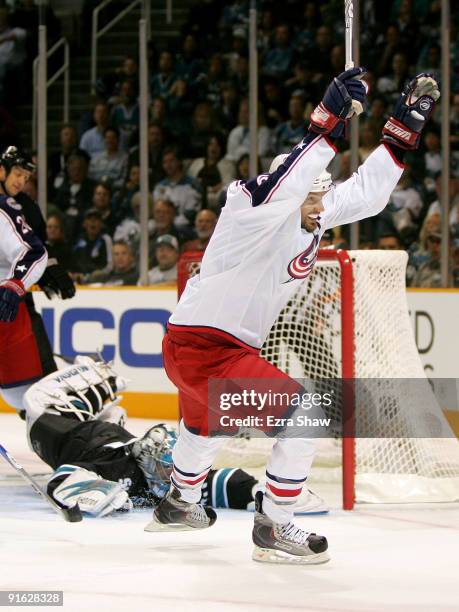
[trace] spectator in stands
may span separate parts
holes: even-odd
[[[235,164],[227,159],[223,158],[224,150],[224,142],[222,138],[219,134],[215,134],[208,138],[206,149],[206,155],[193,161],[188,170],[188,174],[200,182],[202,194],[202,202],[203,208],[213,208],[218,207],[217,203],[222,189],[235,178]]]
[[[66,178],[67,178],[68,160],[70,156],[75,150],[77,146],[77,134],[74,126],[65,123],[60,130],[60,150],[50,155],[48,161],[48,181],[49,197],[52,200],[57,190],[63,185]]]
[[[305,104],[301,96],[294,95],[290,98],[289,105],[289,120],[278,125],[274,132],[272,150],[274,155],[290,152],[293,147],[301,141],[306,134],[307,130],[304,117]]]
[[[213,233],[218,219],[216,214],[211,210],[201,210],[196,217],[195,226],[196,239],[184,243],[183,247],[183,251],[205,251]]]
[[[112,248],[112,261],[113,267],[111,271],[102,271],[96,270],[86,278],[86,283],[100,283],[107,286],[135,286],[138,284],[139,276],[134,255],[130,245],[123,241],[114,241]]]
[[[246,24],[248,19],[248,0],[233,0],[230,2],[225,2],[219,26],[221,31],[224,31],[231,28],[236,25]]]
[[[111,185],[107,182],[99,182],[94,189],[91,208],[99,212],[103,223],[103,231],[112,236],[119,222],[118,216],[113,208],[112,199],[113,195]]]
[[[88,176],[88,157],[85,152],[77,150],[68,157],[67,172],[68,176],[57,191],[54,199],[54,203],[64,214],[67,235],[72,239],[78,231],[80,223],[84,213],[91,205],[92,198],[95,184]]]
[[[247,180],[250,178],[249,171],[249,154],[245,152],[238,160],[236,164],[236,180]]]
[[[178,228],[182,228],[191,227],[195,217],[201,206],[202,197],[199,184],[192,178],[184,173],[182,160],[178,156],[177,152],[171,148],[167,148],[163,154],[163,166],[165,177],[155,187],[153,191],[153,196],[154,200],[161,199],[167,199],[173,202],[177,210],[178,214],[175,222]]]
[[[374,124],[376,129],[381,132],[382,128],[386,121],[387,104],[382,96],[374,96],[371,102],[370,107],[367,114]]]
[[[167,146],[165,134],[162,126],[158,123],[153,122],[148,125],[148,157],[149,183],[151,187],[160,181],[164,176],[164,171],[162,165],[162,157],[165,146]],[[137,146],[132,149],[128,162],[129,167],[138,166],[140,162],[139,147]]]
[[[274,30],[274,16],[272,8],[268,6],[264,6],[262,9],[257,30],[257,47],[259,55],[263,57],[269,49],[272,42]]]
[[[275,31],[274,44],[272,48],[268,50],[264,58],[262,70],[263,74],[280,78],[281,80],[285,80],[289,74],[293,65],[295,54],[291,39],[290,26],[285,23],[277,26]]]
[[[105,150],[101,153],[94,155],[90,162],[89,171],[89,177],[95,181],[104,181],[111,180],[115,190],[121,189],[126,175],[127,167],[127,154],[119,149],[119,132],[117,128],[110,126],[104,130],[104,138]]]
[[[210,136],[214,134],[217,130],[216,123],[211,106],[208,102],[201,102],[196,105],[193,114],[190,133],[189,132],[185,156],[192,159],[205,157],[206,149]]]
[[[174,59],[172,53],[168,51],[163,51],[159,57],[157,70],[153,74],[150,81],[150,92],[152,98],[161,97],[167,101],[173,85],[178,78],[174,68]]]
[[[198,91],[199,86],[204,77],[204,62],[198,50],[198,46],[196,38],[193,34],[187,34],[183,39],[181,52],[178,54],[176,64],[176,70],[178,77],[185,81],[194,96]]]
[[[137,60],[131,56],[126,56],[121,65],[114,72],[107,75],[98,80],[96,87],[97,94],[111,105],[119,104],[120,100],[120,93],[121,85],[124,80],[129,79],[134,82],[135,90],[138,91],[138,69]]]
[[[73,251],[72,264],[70,269],[72,278],[79,283],[91,282],[91,274],[96,271],[100,274],[104,274],[110,272],[112,268],[112,240],[103,230],[103,221],[99,211],[92,209],[88,209],[84,215],[83,228],[82,234],[75,244]]]
[[[207,69],[202,76],[202,81],[200,85],[205,92],[205,99],[217,109],[222,103],[222,86],[226,79],[225,67],[221,53],[213,53],[210,58]]]
[[[119,96],[120,102],[112,108],[110,120],[111,125],[118,129],[120,135],[119,148],[123,151],[127,151],[134,144],[132,136],[138,132],[139,120],[139,107],[136,100],[137,94],[134,83],[131,79],[126,79],[121,83]]]
[[[426,72],[435,74],[438,76],[440,75],[441,67],[441,48],[438,43],[434,42],[430,42],[426,48],[421,54],[418,59],[416,70],[418,72]]]
[[[249,60],[247,52],[239,54],[231,80],[235,87],[237,91],[239,97],[244,97],[248,96],[249,92]]]
[[[412,281],[412,286],[421,287],[441,287],[441,271],[440,266],[441,244],[442,237],[440,232],[431,232],[427,235],[426,242],[426,249],[427,259],[419,267]]]
[[[399,250],[403,248],[399,237],[397,233],[386,233],[380,235],[378,239],[377,245],[376,249],[389,250]]]
[[[431,212],[433,213],[428,213],[424,220],[419,236],[419,241],[411,244],[408,251],[409,259],[407,269],[407,285],[411,286],[415,286],[415,278],[418,271],[423,264],[428,261],[430,257],[427,242],[427,237],[430,235],[434,235],[441,234],[441,216],[439,212]]]
[[[86,151],[90,157],[103,152],[105,148],[104,134],[105,130],[108,126],[109,120],[109,106],[104,102],[99,102],[94,106],[93,117],[95,126],[85,131],[82,136],[80,142],[80,148]]]
[[[23,73],[24,66],[26,59],[26,40],[27,34],[25,30],[19,27],[11,28],[9,24],[9,14],[8,9],[4,7],[0,7],[0,104],[7,105],[7,91],[6,84],[8,77],[12,76],[20,82],[22,77],[18,76]]]
[[[170,94],[167,100],[168,117],[170,124],[170,130],[172,135],[177,142],[181,142],[187,138],[191,127],[191,118],[194,106],[194,101],[188,87],[186,82],[182,79],[177,79],[173,84],[170,90]]]
[[[51,214],[47,217],[46,230],[47,239],[46,244],[52,248],[52,253],[65,270],[69,270],[71,268],[72,254],[71,248],[68,241],[65,236],[64,223],[62,216],[57,214]]]
[[[384,96],[387,101],[391,103],[398,99],[400,92],[403,88],[405,81],[409,78],[408,69],[408,63],[406,55],[403,53],[397,53],[393,56],[392,63],[392,72],[388,74],[387,73],[379,78],[376,85],[377,91]]]
[[[141,196],[140,192],[136,192],[131,199],[131,203],[133,214],[133,216],[125,218],[116,228],[113,236],[114,242],[123,241],[129,243],[133,252],[137,255],[139,250],[141,228],[140,225],[140,212]],[[148,206],[149,212],[148,229],[149,235],[152,231],[153,227],[153,221],[151,217],[153,206],[153,199],[149,194],[148,199]]]
[[[238,112],[237,91],[235,85],[231,82],[222,83],[221,96],[222,94],[222,102],[216,113],[216,120],[226,135],[237,124]]]
[[[369,64],[375,67],[376,74],[379,76],[386,75],[390,72],[395,54],[400,53],[404,53],[405,47],[401,39],[399,30],[396,24],[390,24],[387,28],[385,33],[377,37],[376,42],[372,49],[370,51],[370,56],[372,60]]]
[[[315,104],[318,96],[318,90],[321,86],[320,81],[317,84],[317,75],[314,71],[314,67],[313,60],[303,58],[295,63],[293,69],[293,76],[285,81],[285,87],[290,94],[290,96],[301,96],[305,103]]]
[[[320,248],[333,247],[333,243],[334,235],[333,229],[327,229],[323,234],[321,238],[320,244],[319,246]]]
[[[343,44],[339,44],[333,46],[330,51],[330,60],[331,70],[332,74],[339,74],[345,70],[345,48]]]
[[[326,25],[322,25],[317,30],[313,46],[309,53],[310,57],[314,57],[314,71],[316,74],[316,79],[328,80],[332,71],[330,54],[333,46],[333,35],[330,27]]]
[[[425,147],[424,160],[425,172],[428,177],[435,178],[442,171],[441,141],[439,132],[435,125],[431,123],[430,126],[423,135],[423,139]]]
[[[152,268],[148,273],[148,281],[150,285],[166,282],[175,282],[177,279],[177,263],[179,255],[179,247],[177,239],[174,236],[166,234],[157,239],[155,247],[155,254],[158,265]]]
[[[306,2],[304,5],[302,22],[300,28],[300,30],[295,37],[294,41],[295,47],[302,56],[306,55],[311,48],[313,46],[316,32],[320,24],[320,17],[319,8],[315,2]]]
[[[248,99],[243,99],[240,103],[238,117],[238,124],[230,133],[228,138],[226,159],[236,162],[244,153],[249,153],[250,149],[249,116],[249,104]],[[270,144],[270,130],[264,125],[260,123],[262,119],[259,111],[258,148],[258,155],[261,157],[269,156],[271,147]]]
[[[171,201],[164,199],[157,199],[153,205],[153,211],[151,223],[149,227],[149,262],[150,268],[157,265],[155,254],[155,245],[158,238],[166,234],[174,236],[178,240],[179,247],[186,241],[192,239],[194,235],[191,229],[184,230],[176,227],[175,222],[176,214],[176,209],[174,205]]]
[[[360,130],[359,157],[359,164],[363,163],[372,152],[376,149],[379,144],[380,132],[378,125],[372,119],[368,119],[361,123]]]
[[[236,26],[233,30],[232,35],[231,48],[230,52],[225,55],[225,59],[228,67],[228,72],[231,78],[236,74],[237,70],[238,61],[241,55],[247,55],[247,32],[244,26]]]
[[[170,129],[167,114],[167,108],[166,101],[162,96],[158,96],[153,98],[149,108],[149,118],[150,122],[154,123],[160,126],[163,130],[165,134],[169,133]]]
[[[403,41],[404,46],[407,52],[410,64],[415,62],[416,60],[419,47],[419,28],[416,20],[413,14],[413,4],[412,0],[402,0],[399,6],[399,10],[396,22],[400,36]],[[421,72],[422,70],[416,71]]]
[[[119,223],[125,218],[133,216],[132,201],[133,196],[140,190],[140,166],[137,164],[132,164],[129,169],[128,175],[122,188],[113,199],[113,208]]]
[[[261,96],[267,128],[274,128],[288,117],[288,105],[285,94],[277,78],[270,77],[263,80]],[[298,63],[294,67],[294,77],[290,80],[286,82],[286,87],[290,87],[289,83],[292,83],[292,88],[296,89],[299,84],[295,77],[296,76]]]
[[[391,195],[389,202],[385,210],[376,217],[378,224],[377,236],[396,231],[404,240],[408,237],[412,236],[417,233],[419,226],[419,220],[423,204],[422,200],[414,184],[412,176],[411,167],[407,164],[405,171]]]

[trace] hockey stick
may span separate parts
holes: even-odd
[[[353,0],[344,0],[345,26],[345,70],[348,70],[354,67],[353,54]]]
[[[44,491],[41,488],[34,479],[28,473],[9,453],[0,443],[0,454],[32,487],[50,506],[68,522],[79,522],[83,518],[78,504],[69,508],[62,507],[50,496]]]

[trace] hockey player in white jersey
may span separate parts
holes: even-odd
[[[22,207],[16,200],[14,196],[21,192],[36,167],[31,160],[11,146],[7,151],[0,156],[0,392],[6,401],[17,410],[21,411],[23,394],[30,384],[42,376],[43,372],[38,345],[33,331],[31,319],[24,299],[28,290],[42,277],[47,265],[48,256],[44,245],[26,221]]]
[[[291,296],[313,268],[322,234],[327,229],[378,214],[386,204],[403,171],[403,151],[418,147],[421,133],[440,95],[437,82],[429,75],[418,75],[404,90],[391,117],[384,126],[380,145],[350,179],[325,193],[319,203],[308,196],[313,182],[325,169],[336,153],[330,139],[341,135],[343,125],[352,108],[364,104],[366,89],[359,79],[363,69],[353,69],[342,74],[329,86],[321,104],[312,113],[308,135],[272,173],[230,185],[225,206],[202,262],[200,274],[190,279],[169,324],[163,344],[164,363],[167,374],[180,390],[181,425],[179,438],[173,453],[174,466],[169,493],[156,510],[146,531],[177,528],[186,529],[209,527],[217,520],[215,512],[199,504],[201,485],[224,439],[208,437],[208,382],[210,378],[254,378],[289,379],[286,375],[260,357],[259,352],[273,323]],[[326,538],[303,530],[291,522],[293,506],[308,475],[314,454],[314,440],[282,437],[274,444],[266,469],[266,492],[257,494],[253,540],[255,545],[253,557],[257,561],[287,563],[322,563],[328,560]]]

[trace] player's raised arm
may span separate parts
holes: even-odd
[[[429,118],[440,95],[438,83],[431,75],[423,73],[413,79],[404,89],[392,115],[386,123],[382,131],[381,144],[349,179],[334,189],[330,190],[322,200],[324,208],[323,220],[328,228],[357,221],[377,214],[383,210],[404,169],[403,161],[405,150],[418,149],[421,133]]]
[[[335,154],[333,140],[341,136],[347,122],[354,112],[360,112],[366,96],[366,85],[360,78],[366,71],[362,68],[353,68],[342,73],[332,81],[328,87],[322,100],[312,113],[308,133],[277,168],[273,173],[260,175],[247,181],[233,183],[228,190],[228,203],[236,208],[266,204],[281,200],[294,199],[299,208],[308,193],[314,180],[327,166]]]

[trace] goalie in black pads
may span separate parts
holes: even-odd
[[[124,428],[125,412],[119,405],[120,397],[117,393],[125,388],[126,382],[107,363],[80,356],[75,363],[49,375],[33,385],[27,392],[24,399],[27,416],[27,428],[29,441],[34,451],[55,470],[48,482],[48,493],[61,504],[70,507],[78,503],[82,512],[92,516],[103,516],[117,509],[129,510],[133,507],[153,507],[163,498],[169,487],[169,479],[172,468],[172,450],[176,440],[176,432],[162,424],[152,427],[140,439]],[[246,510],[253,505],[255,492],[261,487],[253,476],[240,469],[227,468],[210,471],[203,489],[203,502],[212,506]],[[324,511],[322,500],[312,494],[302,511]]]

